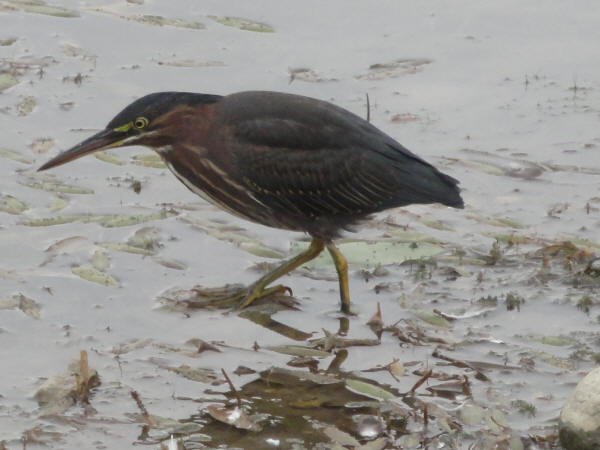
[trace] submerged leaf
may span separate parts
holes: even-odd
[[[434,256],[439,254],[445,250],[442,246],[433,244],[426,242],[415,243],[399,242],[395,240],[387,239],[383,239],[378,241],[350,240],[342,240],[335,242],[339,249],[344,254],[350,266],[371,267],[400,263],[410,260],[417,260]],[[305,264],[304,267],[315,268],[332,267],[331,256],[324,252],[313,260]],[[306,244],[299,242],[293,242],[290,250],[294,253],[298,253],[305,250]]]
[[[394,78],[410,74],[414,74],[423,70],[424,66],[433,62],[432,60],[425,58],[403,58],[385,63],[372,64],[369,68],[369,72],[356,76],[357,79],[374,80],[380,80],[390,78]]]
[[[128,245],[154,253],[161,245],[159,241],[160,235],[158,228],[154,227],[142,227],[133,234],[127,241]]]
[[[42,1],[30,0],[4,0],[12,6],[26,12],[47,15],[65,18],[74,18],[80,16],[79,12],[61,7],[57,6],[47,5]]]
[[[39,321],[40,317],[40,312],[41,306],[34,300],[21,294],[15,294],[10,297],[6,298],[0,298],[0,310],[7,310],[18,309],[28,316]]]
[[[108,151],[102,151],[94,153],[96,154],[93,155],[98,159],[104,162],[112,164],[122,166],[120,165],[125,165],[125,162],[120,159],[112,153]]]
[[[30,145],[30,147],[34,153],[41,154],[46,153],[54,144],[54,139],[47,137],[42,137],[34,140]],[[46,178],[50,178],[50,176],[46,176]]]
[[[475,425],[480,423],[484,419],[485,409],[477,405],[470,404],[466,404],[459,410],[460,420],[466,425]]]
[[[211,383],[218,379],[214,369],[197,368],[193,368],[187,365],[181,365],[177,367],[171,366],[167,366],[166,369],[170,371],[178,374],[190,380],[198,382],[207,383]]]
[[[534,351],[535,355],[539,357],[543,361],[555,367],[562,369],[571,370],[575,370],[576,367],[574,362],[568,359],[554,356],[549,353],[542,351]]]
[[[328,438],[337,443],[343,446],[349,446],[356,447],[361,445],[354,437],[347,433],[341,430],[336,427],[330,425],[323,428],[323,432]]]
[[[231,425],[239,429],[254,431],[260,431],[262,427],[261,427],[256,419],[246,413],[241,409],[237,407],[233,408],[224,408],[218,405],[208,405],[206,409],[210,416],[219,421],[226,424]]]
[[[272,258],[281,259],[285,257],[283,253],[268,247],[261,243],[257,241],[245,241],[238,244],[239,248],[253,255],[265,258]]]
[[[146,154],[135,155],[131,157],[131,162],[137,165],[147,167],[164,169],[166,166],[160,156],[154,153]]]
[[[210,61],[190,59],[174,59],[170,60],[162,60],[157,63],[161,65],[176,67],[223,67],[226,65],[220,61]]]
[[[397,397],[390,392],[374,384],[368,383],[360,380],[348,378],[345,382],[347,388],[353,392],[361,394],[371,398],[382,400],[393,399]]]
[[[290,74],[290,78],[289,83],[290,83],[297,79],[302,81],[309,82],[326,82],[339,81],[335,78],[327,78],[323,77],[313,70],[309,68],[298,67],[296,68],[289,68],[288,71]]]
[[[100,384],[100,379],[96,370],[78,360],[74,360],[69,364],[66,372],[49,378],[36,392],[34,396],[40,407],[40,415],[58,415],[63,413],[78,401],[83,401],[84,396],[89,394],[90,389]]]
[[[331,356],[331,354],[327,352],[315,349],[305,347],[289,345],[283,345],[279,346],[273,346],[263,347],[264,349],[284,354],[295,356],[306,356],[323,358]]]
[[[494,175],[501,175],[526,179],[533,179],[538,177],[548,169],[546,166],[523,159],[499,155],[483,151],[466,148],[461,151],[468,154],[474,159],[468,160],[450,158],[453,162],[457,162],[467,167],[482,171],[482,172]]]
[[[82,57],[85,59],[89,59],[93,60],[97,57],[80,47],[76,45],[69,43],[64,43],[61,45],[64,55],[71,57]]]
[[[15,37],[9,37],[5,39],[0,39],[0,46],[9,46],[13,44],[17,41],[17,38]]]
[[[187,266],[186,264],[180,261],[172,259],[155,256],[153,259],[155,262],[167,268],[175,270],[184,270],[188,267]]]
[[[106,286],[111,286],[115,287],[120,286],[119,282],[114,278],[110,275],[97,269],[93,265],[89,264],[83,264],[83,265],[72,267],[72,273],[76,275],[85,280]]]
[[[432,325],[440,327],[448,328],[451,326],[449,321],[440,315],[435,313],[423,310],[416,310],[412,313],[420,319]]]
[[[96,250],[92,256],[91,262],[93,267],[100,271],[103,271],[109,267],[110,263],[108,256],[106,252]]]
[[[294,386],[300,383],[306,383],[320,385],[329,385],[342,384],[344,381],[334,376],[325,374],[314,374],[310,372],[280,368],[276,367],[273,367],[260,373],[262,379],[267,383],[280,384],[286,386]]]

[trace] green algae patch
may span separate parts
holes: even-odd
[[[539,240],[534,237],[512,233],[503,233],[485,232],[481,235],[492,238],[500,242],[508,245],[523,244],[530,244],[535,243]]]
[[[117,251],[148,256],[154,255],[153,251],[129,245],[125,243],[111,242],[101,242],[97,244],[104,248]]]
[[[166,211],[144,215],[119,215],[99,216],[100,220],[93,220],[104,227],[120,227],[134,225],[154,220],[160,220],[177,215],[177,213],[170,211]]]
[[[0,73],[0,93],[9,88],[15,85],[19,82],[16,76],[12,74],[7,72],[2,72],[4,73]]]
[[[25,222],[24,225],[34,227],[58,225],[62,224],[75,222],[84,223],[97,223],[104,227],[110,228],[113,227],[120,227],[134,225],[154,220],[161,220],[178,215],[173,211],[162,211],[158,213],[134,215],[86,215],[60,216],[47,218],[35,219]]]
[[[108,256],[106,252],[97,250],[92,256],[91,263],[94,268],[100,271],[105,271],[110,265],[110,261]]]
[[[34,110],[36,105],[36,101],[35,97],[31,96],[27,96],[17,104],[16,111],[17,109],[17,115],[22,116],[26,116],[30,114]]]
[[[0,310],[20,310],[26,315],[34,319],[39,320],[41,316],[40,313],[41,307],[39,303],[34,300],[19,293],[20,294],[15,294],[9,297],[0,298]]]
[[[543,344],[547,345],[560,347],[565,346],[571,346],[577,344],[577,340],[564,336],[539,336],[533,339]]]
[[[200,30],[205,28],[204,24],[200,22],[190,21],[184,19],[176,18],[169,18],[161,16],[155,15],[142,15],[140,16],[130,16],[129,19],[140,23],[152,25],[157,26],[169,26],[188,29],[196,30]]]
[[[548,364],[558,368],[572,371],[576,369],[575,363],[567,358],[563,358],[557,357],[547,352],[541,351],[535,351],[534,353],[539,359]]]
[[[515,220],[511,218],[502,217],[498,218],[484,217],[471,214],[466,217],[477,222],[497,227],[514,228],[518,229],[522,229],[526,228],[526,226]]]
[[[9,5],[24,12],[47,15],[56,17],[67,18],[73,18],[80,17],[80,12],[58,6],[48,5],[43,1],[29,0],[5,0]]]
[[[275,32],[275,29],[271,26],[267,24],[254,21],[247,19],[237,17],[227,16],[209,16],[209,18],[223,25],[240,29],[240,30],[256,32],[269,33]]]
[[[69,202],[67,199],[58,196],[53,198],[50,204],[49,209],[51,212],[57,212],[63,209],[67,206],[68,206]]]
[[[178,18],[170,18],[158,15],[125,15],[106,7],[94,9],[94,11],[104,14],[107,14],[122,19],[147,25],[161,27],[168,26],[192,30],[201,30],[205,28],[204,23]]]
[[[238,244],[239,248],[253,255],[265,258],[282,259],[286,256],[283,253],[273,249],[266,246],[260,242],[256,241],[243,241]]]
[[[154,253],[156,252],[161,245],[159,241],[160,235],[160,231],[155,227],[143,227],[138,230],[127,240],[127,244],[134,247]]]
[[[27,205],[23,202],[16,198],[10,195],[0,195],[0,211],[10,214],[16,215],[21,213],[27,209]]]
[[[2,157],[8,159],[25,164],[30,164],[33,162],[31,159],[27,158],[19,153],[15,151],[3,148],[0,148],[0,157]]]
[[[238,229],[233,229],[228,225],[196,219],[195,218],[185,217],[183,220],[195,227],[202,230],[209,235],[219,240],[224,241],[231,242],[241,249],[251,254],[261,257],[277,259],[282,259],[286,256],[283,253],[264,244],[258,240],[244,234]]]
[[[30,179],[19,183],[23,185],[35,189],[43,190],[47,191],[68,194],[93,194],[94,192],[92,189],[66,184],[59,181],[39,181],[34,179]]]
[[[455,231],[454,228],[453,228],[446,224],[438,220],[430,218],[423,218],[423,217],[418,219],[419,222],[425,225],[430,228],[436,229],[442,231]]]
[[[59,216],[55,217],[35,219],[31,220],[24,223],[25,226],[38,227],[51,226],[64,224],[78,221],[78,217],[74,216],[66,217],[68,216]]]

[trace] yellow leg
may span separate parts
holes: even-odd
[[[240,305],[240,308],[244,308],[250,305],[256,299],[276,290],[281,290],[282,288],[278,286],[273,288],[265,289],[269,284],[284,275],[318,256],[325,247],[325,242],[319,239],[313,238],[308,249],[295,257],[285,262],[274,270],[265,275],[254,283]]]
[[[343,255],[333,243],[328,243],[327,248],[333,259],[338,275],[340,292],[341,302],[341,311],[346,314],[350,314],[350,301],[348,277],[348,266],[347,261]]]

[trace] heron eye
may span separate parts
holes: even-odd
[[[148,126],[149,122],[149,120],[145,117],[138,117],[134,122],[134,127],[139,130],[140,130]]]

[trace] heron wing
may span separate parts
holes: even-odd
[[[439,202],[455,206],[463,205],[458,192],[457,181],[445,175],[360,117],[329,103],[301,96],[273,93],[249,92],[225,97],[222,121],[232,131],[235,159],[239,175],[258,200],[283,213],[295,212],[309,217],[365,215],[391,207],[417,203]],[[229,105],[227,98],[234,98]]]

